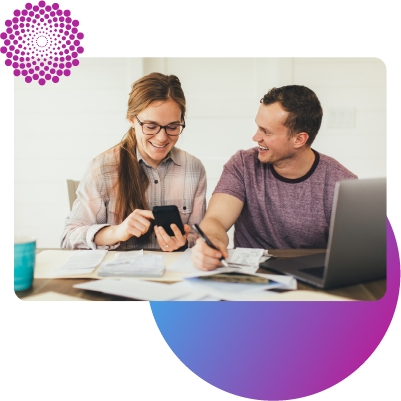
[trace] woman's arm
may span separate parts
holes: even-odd
[[[129,215],[120,225],[114,225],[102,229],[95,235],[94,242],[98,245],[108,245],[127,240],[133,236],[139,237],[149,231],[150,223],[149,219],[154,219],[153,213],[148,210],[143,210],[137,209]]]
[[[94,240],[98,232],[110,226],[107,222],[107,215],[106,202],[108,199],[106,183],[102,176],[99,161],[93,161],[89,166],[77,190],[77,198],[69,215],[66,219],[61,239],[61,248],[88,249],[106,249],[108,250],[115,249],[120,245],[119,242],[111,242],[107,245],[97,245]]]
[[[187,224],[191,227],[191,231],[188,235],[187,239],[188,243],[188,247],[194,247],[197,237],[197,236],[192,227],[193,224],[200,224],[203,219],[205,215],[206,209],[206,193],[207,185],[206,176],[206,172],[203,165],[201,163],[201,171],[197,188],[194,199],[193,208],[192,212],[190,216]]]

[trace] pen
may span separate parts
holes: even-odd
[[[219,251],[211,242],[196,223],[191,227],[193,227],[195,231],[201,238],[201,239],[205,241],[208,246],[215,250]],[[228,267],[228,265],[223,256],[220,259],[220,260],[224,266]]]

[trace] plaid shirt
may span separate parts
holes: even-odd
[[[112,188],[117,178],[117,172],[107,173],[108,158],[115,162],[120,148],[115,148],[91,163],[77,189],[77,196],[70,214],[66,219],[61,241],[61,248],[88,249],[139,249],[160,248],[154,231],[147,241],[139,237],[132,237],[126,241],[107,246],[99,246],[95,244],[94,237],[104,227],[118,224],[118,220],[115,214],[116,202],[116,188]],[[206,205],[206,175],[204,167],[200,160],[184,151],[174,147],[156,169],[148,165],[137,150],[137,158],[141,166],[147,175],[150,183],[146,193],[146,197],[149,207],[168,205],[176,205],[179,210],[183,224],[191,225],[191,231],[188,237],[188,247],[194,246],[197,237],[192,228],[193,223],[200,223],[205,215]]]

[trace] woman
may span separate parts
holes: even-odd
[[[133,84],[128,103],[127,118],[131,127],[120,143],[96,158],[89,167],[77,190],[77,198],[66,222],[60,245],[65,248],[94,249],[143,249],[158,248],[170,252],[187,245],[191,247],[195,244],[196,234],[191,229],[192,224],[199,223],[204,217],[206,206],[206,174],[202,163],[195,157],[175,147],[177,141],[185,126],[186,101],[179,79],[173,75],[168,76],[158,73],[152,73],[140,79]],[[162,227],[153,226],[152,221],[154,217],[150,209],[154,206],[177,205],[184,225],[185,235],[173,224],[172,227],[175,237],[169,237]]]

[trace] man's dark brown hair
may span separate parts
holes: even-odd
[[[290,135],[294,135],[303,132],[307,133],[309,137],[306,143],[308,145],[312,144],[320,128],[323,114],[321,105],[315,93],[307,87],[298,85],[291,85],[278,88],[273,88],[261,99],[260,103],[267,105],[279,102],[284,110],[289,113],[284,125],[289,129]]]

